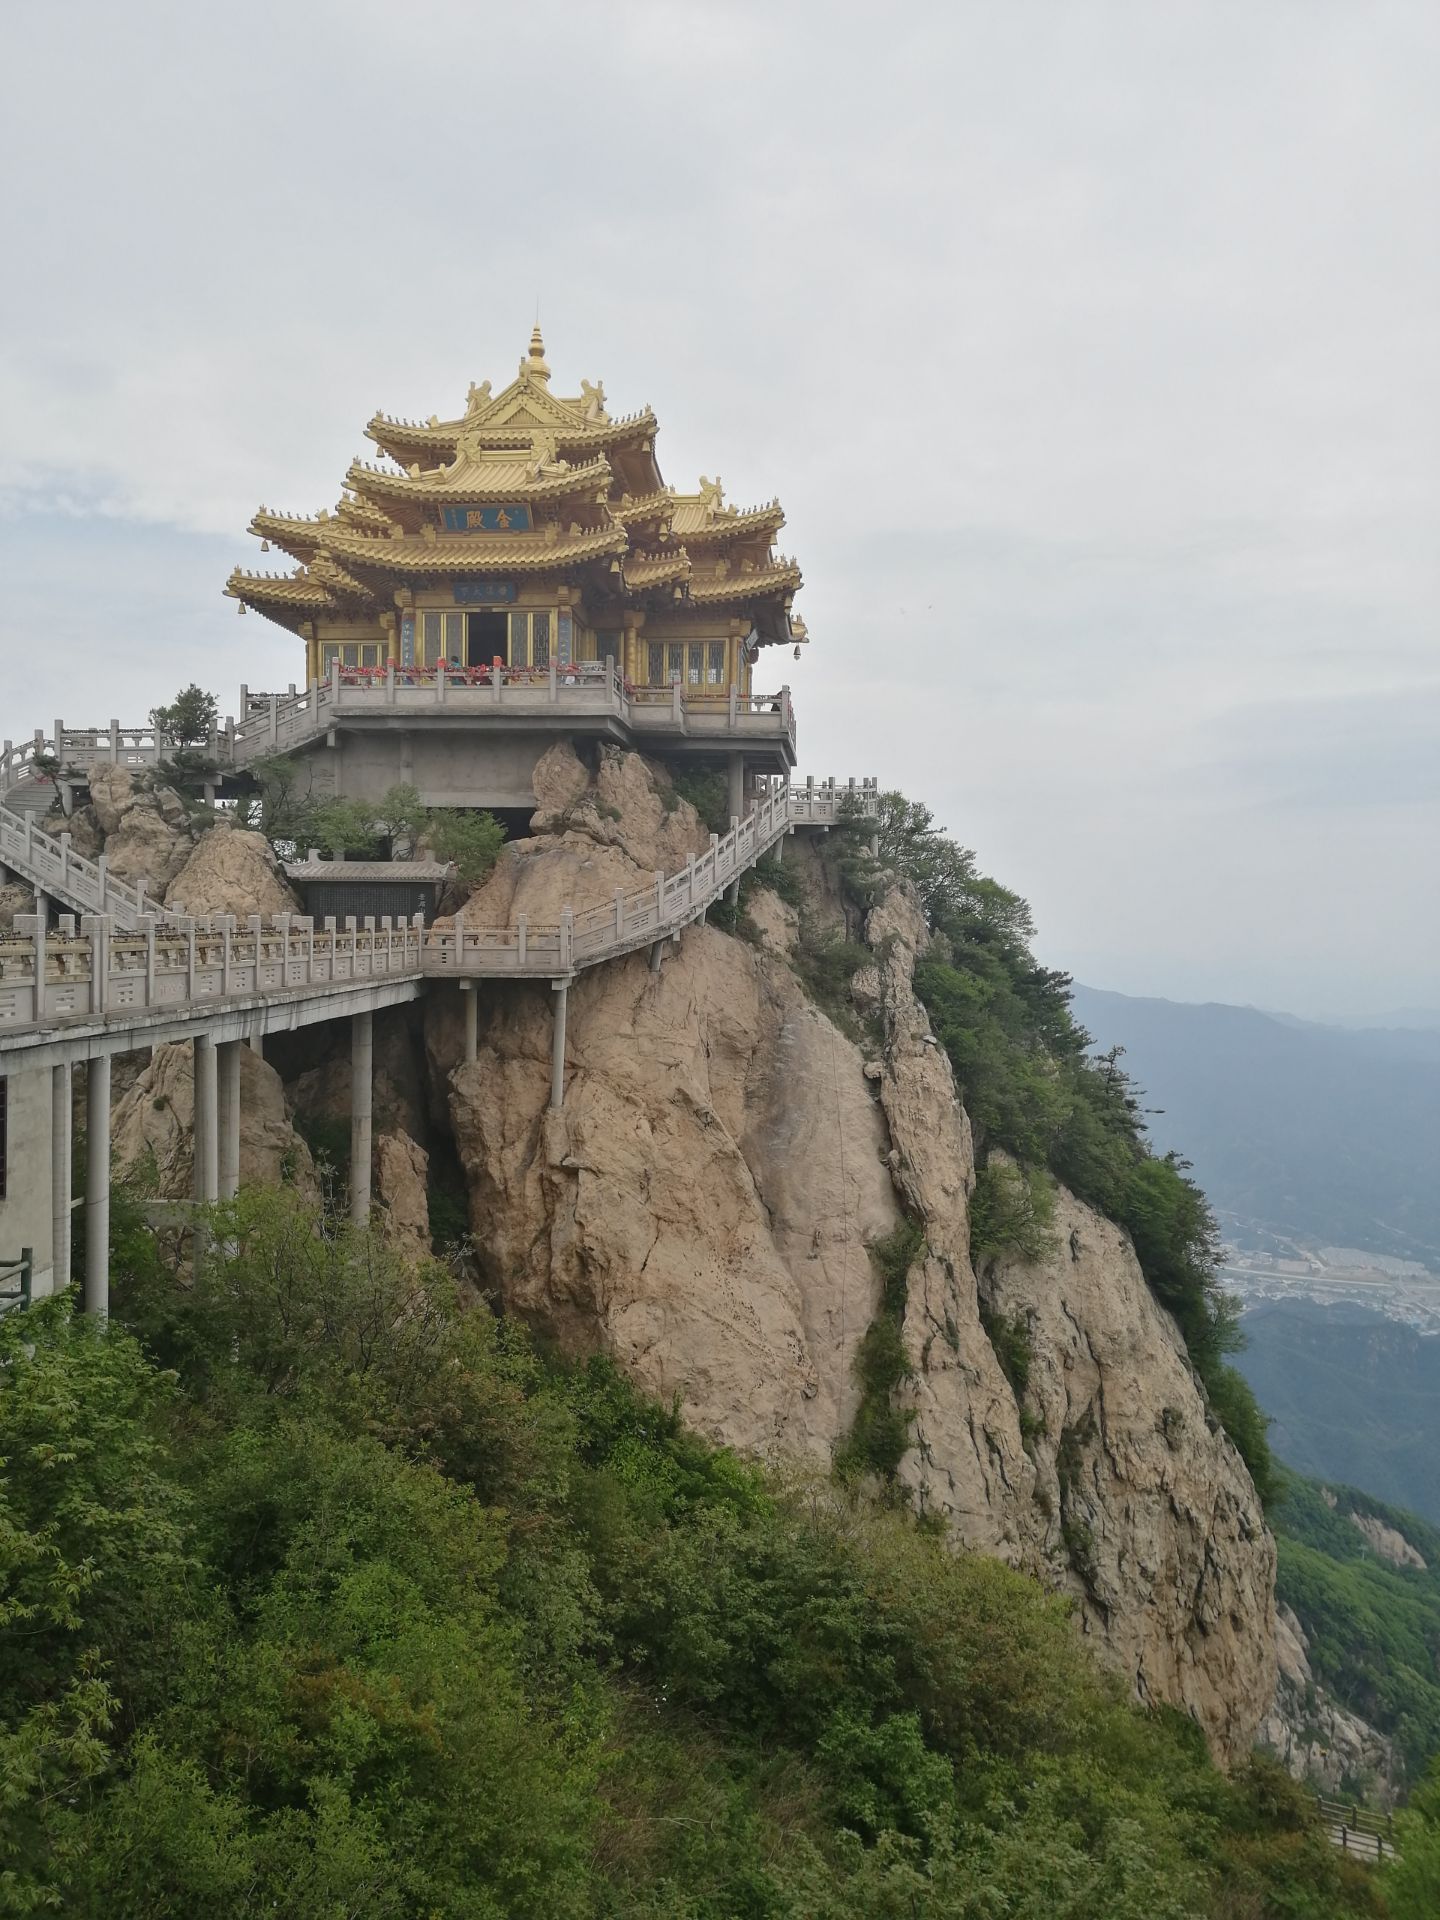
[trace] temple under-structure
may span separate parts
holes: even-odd
[[[791,609],[801,570],[774,547],[785,518],[778,501],[745,509],[726,504],[718,478],[687,494],[665,485],[656,458],[657,419],[649,409],[612,419],[602,386],[582,380],[579,398],[555,395],[538,325],[516,378],[497,395],[487,381],[471,387],[462,417],[418,423],[376,414],[365,429],[379,456],[351,463],[337,507],[308,517],[260,509],[249,530],[297,563],[290,572],[233,571],[225,592],[297,635],[297,683],[334,687],[336,727],[327,742],[336,788],[366,794],[404,778],[432,804],[527,805],[533,763],[554,733],[597,734],[671,755],[742,758],[745,770],[785,773],[794,765],[794,724],[779,648],[797,648],[807,635]]]

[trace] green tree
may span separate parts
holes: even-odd
[[[181,747],[193,747],[207,742],[218,721],[218,706],[215,697],[192,682],[178,693],[172,703],[152,709],[149,716],[151,726],[166,736],[170,744]]]
[[[467,890],[476,887],[493,868],[505,843],[504,827],[488,812],[437,808],[429,814],[424,826],[424,837],[438,859],[455,864],[459,884]]]

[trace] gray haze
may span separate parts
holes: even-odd
[[[1043,957],[1113,989],[1341,1011],[1440,1003],[1437,835],[1440,220],[1440,6],[1367,0],[964,0],[946,5],[520,4],[8,0],[0,20],[5,305],[0,321],[0,615],[5,734],[66,718],[133,720],[192,677],[222,694],[295,677],[299,645],[218,596],[257,503],[309,511],[332,503],[369,411],[454,414],[471,379],[511,377],[539,303],[559,390],[603,376],[613,411],[655,405],[667,479],[719,473],[736,501],[783,496],[814,644],[793,677],[805,770],[876,774],[918,796],[1036,909]]]

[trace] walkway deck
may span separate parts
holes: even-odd
[[[298,916],[181,919],[145,912],[133,927],[118,927],[110,914],[88,915],[78,931],[68,915],[57,932],[41,931],[31,917],[22,936],[0,945],[0,1054],[27,1053],[70,1037],[93,1046],[108,1034],[131,1035],[130,1045],[155,1044],[150,1028],[201,1019],[237,1000],[322,997],[372,981],[504,978],[568,980],[578,971],[673,936],[696,919],[793,828],[829,828],[852,814],[871,815],[878,804],[873,782],[859,787],[778,785],[763,793],[754,811],[674,875],[657,873],[646,887],[616,894],[612,904],[576,911],[566,907],[556,925],[530,925],[522,915],[513,925],[493,929],[464,926],[426,930],[419,924],[322,925]]]

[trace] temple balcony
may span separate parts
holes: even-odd
[[[466,734],[479,739],[496,735],[575,734],[597,736],[637,750],[742,753],[754,772],[785,774],[796,765],[796,724],[789,688],[762,695],[697,685],[635,686],[624,680],[611,660],[543,668],[479,667],[351,668],[333,664],[329,678],[300,693],[258,696],[242,688],[242,719],[217,740],[221,769],[238,774],[257,758],[299,750],[338,733]]]
[[[333,666],[329,678],[301,691],[260,695],[241,688],[240,715],[188,752],[202,764],[207,797],[247,784],[256,761],[296,753],[310,761],[317,791],[377,799],[396,783],[414,784],[429,805],[523,809],[534,805],[532,773],[539,756],[558,737],[592,738],[666,757],[698,759],[751,776],[789,776],[796,763],[796,723],[788,687],[764,696],[704,685],[634,686],[624,680],[611,660],[543,668],[387,668],[371,670]],[[57,720],[53,737],[40,734],[0,752],[0,805],[15,814],[48,807],[57,789],[83,790],[95,764],[142,768],[163,765],[178,749],[149,727],[79,727]]]

